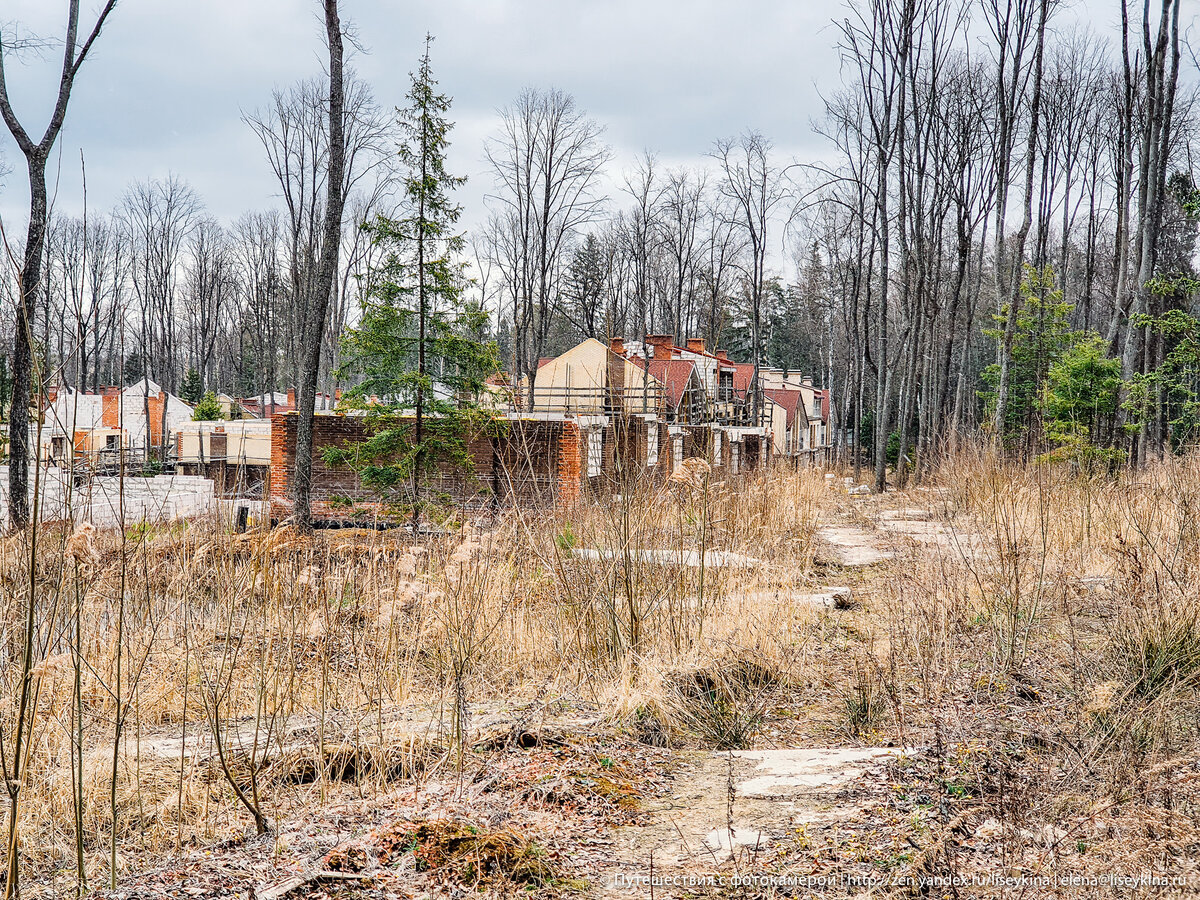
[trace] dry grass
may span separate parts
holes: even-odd
[[[790,636],[767,592],[803,584],[824,485],[817,473],[775,473],[738,484],[637,485],[617,503],[585,504],[569,513],[517,511],[490,523],[465,522],[446,535],[417,544],[397,532],[331,532],[307,538],[286,527],[248,535],[227,534],[208,523],[129,529],[122,553],[120,532],[43,528],[34,595],[38,613],[35,737],[21,794],[23,857],[35,869],[73,866],[78,734],[82,736],[84,850],[93,876],[103,873],[112,817],[109,800],[118,685],[126,720],[117,753],[117,838],[123,852],[154,852],[238,834],[250,819],[231,791],[256,792],[268,820],[323,801],[335,781],[372,791],[420,773],[446,747],[462,749],[477,710],[568,697],[596,706],[614,724],[652,707],[671,718],[672,740],[708,740],[679,722],[663,691],[675,677],[738,654],[782,670],[791,664]],[[27,537],[13,535],[0,544],[0,579],[6,611],[0,633],[4,709],[12,709],[19,693],[20,619],[27,599]],[[756,570],[666,565],[637,557],[636,550],[652,549],[738,552],[766,563]],[[392,727],[390,710],[431,709],[438,725],[416,750],[412,732]],[[615,550],[610,559],[576,559],[574,546]]]
[[[122,860],[241,835],[252,821],[233,789],[255,796],[271,821],[321,807],[340,791],[366,797],[395,783],[462,768],[483,717],[501,708],[536,719],[551,707],[582,708],[608,728],[656,746],[724,748],[787,743],[893,742],[930,748],[937,765],[903,775],[934,786],[973,828],[993,821],[1010,838],[1059,822],[1070,837],[1053,850],[1104,863],[1145,860],[1151,832],[1187,853],[1196,829],[1177,774],[1200,761],[1200,525],[1200,458],[1183,458],[1110,479],[1045,467],[1021,469],[979,453],[958,455],[901,498],[848,498],[815,471],[777,469],[723,485],[700,478],[634,488],[567,512],[511,511],[417,544],[397,532],[328,532],[308,539],[286,528],[248,535],[225,534],[210,524],[138,529],[126,538],[122,571],[120,534],[45,528],[33,583],[38,625],[35,729],[22,791],[22,856],[34,871],[72,870],[77,796],[90,875],[104,876],[113,821],[110,795],[117,686],[128,716],[117,756],[116,831]],[[11,729],[28,581],[25,536],[1,541],[0,728]],[[815,529],[823,519],[865,526],[901,551],[895,560],[858,572],[814,566]],[[916,505],[946,533],[922,545],[888,535],[882,510]],[[802,600],[821,580],[853,587],[854,608],[824,610]],[[649,552],[740,554],[746,565],[674,565]],[[1122,829],[1110,836],[1112,809],[1123,811]],[[227,754],[227,766],[215,756],[216,736]]]

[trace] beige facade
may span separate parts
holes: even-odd
[[[204,464],[223,460],[231,465],[269,465],[271,453],[271,421],[266,419],[246,419],[242,420],[188,423],[175,431],[177,461],[181,464]]]
[[[534,377],[533,408],[537,410],[566,413],[601,414],[620,406],[627,414],[657,413],[661,404],[662,387],[656,379],[644,372],[642,368],[610,350],[606,345],[594,339],[587,339],[567,352],[541,366]]]

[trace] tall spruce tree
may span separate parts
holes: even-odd
[[[397,219],[380,216],[364,226],[376,245],[386,250],[382,263],[370,274],[360,324],[346,334],[344,374],[361,380],[345,399],[348,405],[365,410],[372,426],[373,437],[353,447],[327,452],[327,461],[356,466],[366,483],[410,505],[415,528],[424,502],[421,480],[442,461],[468,467],[467,436],[490,420],[479,408],[487,377],[500,367],[496,343],[480,339],[487,330],[487,313],[463,294],[470,282],[461,257],[466,238],[454,229],[462,212],[452,195],[467,179],[449,174],[444,166],[452,124],[446,117],[452,98],[437,92],[430,65],[431,36],[427,36],[424,51],[407,96],[408,105],[398,111],[401,140],[397,155],[405,171],[403,215]]]

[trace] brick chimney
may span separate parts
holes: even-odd
[[[706,342],[704,338],[689,338],[686,343],[687,349],[694,353],[702,354],[706,353]]]
[[[671,359],[673,355],[673,335],[658,335],[645,335],[645,343],[648,347],[653,348],[653,358],[658,360]]]
[[[715,351],[715,355],[722,361],[729,361],[727,350],[719,349]]]
[[[610,351],[623,357],[625,353],[624,341],[623,337],[616,337],[611,339],[610,344]]]
[[[294,388],[287,391],[287,408],[290,410],[294,410],[296,405],[296,397]]]
[[[102,397],[102,425],[111,428],[119,428],[120,418],[119,395],[118,389],[105,388]]]

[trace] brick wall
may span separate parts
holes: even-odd
[[[147,397],[147,404],[149,415],[148,427],[151,446],[156,447],[161,446],[163,409],[165,402],[165,394],[161,392],[157,395]]]
[[[101,400],[102,406],[102,424],[107,427],[116,428],[120,426],[120,397],[117,388],[106,388]]]
[[[363,418],[342,416],[317,416],[314,420],[311,502],[315,514],[333,516],[333,508],[345,499],[368,501],[374,498],[371,492],[365,490],[357,473],[348,466],[329,466],[324,460],[323,451],[330,448],[348,446],[365,440],[369,434]],[[284,517],[292,512],[291,486],[295,468],[295,450],[299,419],[296,413],[282,412],[272,417],[271,442],[271,459],[268,496],[273,516]]]
[[[271,459],[267,493],[271,506],[271,516],[286,515],[290,510],[290,499],[288,495],[288,486],[294,467],[295,427],[296,419],[283,413],[276,413],[271,420]]]
[[[465,448],[472,465],[465,467],[455,461],[439,461],[435,471],[427,474],[424,483],[429,492],[457,503],[479,506],[517,501],[526,504],[550,506],[562,495],[567,502],[575,502],[580,494],[580,478],[586,450],[582,433],[575,422],[519,420],[503,426],[498,439],[482,433],[470,437]],[[322,450],[359,443],[369,437],[369,427],[362,417],[318,414],[314,421],[312,500],[314,516],[345,519],[351,516],[345,501],[352,500],[359,509],[378,510],[379,494],[364,485],[351,467],[326,465]],[[291,484],[294,474],[298,415],[281,412],[272,418],[271,453],[268,494],[273,518],[289,516],[293,507]]]
[[[580,454],[586,451],[585,439],[577,422],[567,420],[563,425],[559,442],[558,466],[559,472],[556,504],[561,508],[568,508],[577,503],[581,495],[581,484],[586,463]]]
[[[574,421],[516,420],[502,423],[498,435],[476,434],[466,443],[471,468],[443,461],[424,483],[431,493],[468,506],[515,503],[546,508],[551,506],[568,507],[587,497],[598,497],[628,489],[629,482],[663,481],[682,460],[676,458],[668,425],[636,418],[612,420],[603,430],[601,475],[587,476],[587,431]],[[362,442],[370,435],[363,417],[318,414],[314,422],[313,503],[314,515],[342,519],[355,515],[344,502],[351,499],[359,513],[379,510],[379,498],[350,467],[330,467],[323,461],[323,449]],[[290,491],[295,463],[295,447],[298,418],[295,413],[278,413],[272,418],[271,457],[267,494],[274,518],[285,518],[293,509]],[[684,430],[683,459],[696,456],[712,462],[711,429],[694,427]],[[739,472],[763,461],[763,449],[752,438],[742,443]],[[658,463],[654,466],[646,466],[647,429],[658,430]],[[722,464],[728,468],[732,448],[727,434],[722,436]]]

